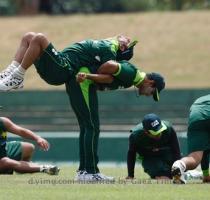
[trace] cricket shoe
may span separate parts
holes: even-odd
[[[9,65],[6,69],[1,72],[0,73],[0,80],[1,80],[7,77],[12,74],[12,73],[16,67],[17,66],[11,65]]]
[[[13,89],[16,90],[14,89],[19,89],[23,88],[23,80],[24,80],[23,78],[16,75],[12,73],[10,75],[1,80],[0,81],[0,91],[9,91]]]
[[[110,177],[102,174],[100,173],[93,174],[85,172],[82,174],[83,175],[79,177],[78,181],[91,182],[112,182],[114,181],[114,177]]]
[[[54,165],[44,165],[42,166],[40,171],[44,173],[46,173],[50,175],[58,175],[58,174],[60,170],[61,169]]]
[[[184,162],[179,160],[175,162],[172,166],[171,174],[173,178],[173,183],[176,184],[186,184],[186,182],[184,174],[185,168],[186,168],[184,163],[182,163]]]
[[[83,179],[83,175],[88,172],[84,171],[86,170],[77,170],[76,175],[74,179],[76,181],[82,180]]]

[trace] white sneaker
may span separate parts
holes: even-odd
[[[17,66],[11,65],[10,64],[7,68],[0,73],[0,80],[1,80],[7,77],[13,72],[16,67]]]
[[[0,91],[9,91],[13,89],[18,89],[23,88],[23,78],[17,76],[12,73],[10,75],[5,78],[1,80],[0,81]]]
[[[105,181],[110,182],[114,181],[114,177],[112,177],[106,176],[100,173],[93,174],[85,172],[80,176],[79,176],[77,180],[80,181],[95,182]]]
[[[184,173],[185,180],[202,180],[203,176],[203,173],[201,171],[193,170],[187,170],[189,171],[185,172]]]
[[[56,166],[52,165],[43,165],[41,169],[41,172],[48,173],[46,174],[53,175],[58,175],[58,174],[60,170],[61,169]]]
[[[176,184],[186,184],[186,182],[184,174],[185,168],[186,168],[184,163],[182,162],[184,161],[179,160],[175,162],[174,161],[174,165],[173,163],[171,172],[173,179],[173,183]]]
[[[84,179],[83,176],[85,173],[88,173],[84,170],[78,170],[76,173],[76,175],[74,179],[75,181],[79,181]]]

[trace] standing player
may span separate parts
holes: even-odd
[[[186,183],[183,173],[187,170],[191,170],[196,168],[201,163],[201,168],[203,172],[203,182],[210,182],[209,167],[210,140],[210,95],[206,95],[199,98],[193,103],[190,109],[189,119],[188,124],[187,138],[188,142],[188,150],[189,154],[185,157],[180,160],[178,160],[173,164],[172,168],[172,172],[174,183],[182,184],[180,183]]]
[[[67,91],[73,103],[75,111],[79,120],[80,128],[82,130],[80,134],[80,156],[81,160],[79,169],[79,173],[77,179],[88,179],[90,173],[84,173],[87,166],[91,166],[91,163],[95,163],[96,168],[97,167],[98,159],[96,152],[97,152],[97,148],[99,133],[98,101],[97,96],[96,89],[98,84],[104,88],[114,89],[123,88],[127,88],[133,86],[137,87],[139,95],[153,96],[154,100],[157,101],[159,100],[159,92],[165,87],[165,83],[163,78],[160,74],[154,73],[147,74],[138,70],[135,66],[130,63],[126,61],[114,62],[116,61],[108,61],[99,67],[98,74],[89,74],[87,68],[81,69],[83,72],[78,73],[77,77],[77,81],[78,81],[85,94],[90,95],[86,97],[84,102],[81,94],[74,90],[73,85],[74,83],[70,82],[67,85]],[[85,145],[85,139],[89,134],[88,138],[92,141],[93,146]],[[91,125],[88,132],[86,123]],[[90,109],[90,115],[86,111],[86,115],[84,111]],[[94,135],[91,134],[91,127],[94,131]],[[89,153],[91,157],[85,152],[90,152],[94,152],[93,154]],[[77,83],[75,83],[75,89],[76,87]]]
[[[131,132],[129,139],[129,146],[127,156],[127,163],[128,175],[126,179],[134,179],[134,172],[136,157],[136,153],[141,157],[144,170],[152,179],[172,179],[171,172],[171,167],[174,161],[181,158],[180,150],[178,141],[176,133],[174,129],[171,124],[167,121],[162,120],[155,114],[151,113],[144,116],[142,123],[138,124]]]
[[[21,127],[15,124],[10,120],[8,118],[2,117],[0,119],[0,174],[12,174],[14,170],[15,171],[21,173],[30,173],[41,172],[46,173],[52,175],[57,175],[60,169],[56,166],[48,165],[39,165],[30,161],[32,157],[32,155],[34,151],[34,145],[30,143],[24,142],[16,142],[18,141],[7,142],[7,131],[28,139],[34,140],[38,145],[38,146],[46,152],[49,148],[49,144],[46,140],[27,129]]]
[[[39,74],[48,84],[57,85],[65,83],[67,92],[68,93],[71,105],[77,117],[80,128],[80,134],[79,138],[80,142],[80,164],[78,173],[79,175],[85,173],[85,180],[108,180],[113,179],[100,173],[97,166],[98,160],[97,151],[99,132],[98,104],[97,99],[96,88],[94,84],[84,83],[79,84],[76,80],[76,75],[79,70],[88,70],[88,72],[96,72],[99,66],[108,60],[115,60],[130,59],[133,54],[133,47],[136,42],[130,44],[130,39],[121,35],[111,39],[99,40],[88,40],[73,44],[65,49],[61,52],[56,51],[53,46],[43,34],[38,34],[30,32],[30,33],[25,34],[17,51],[14,60],[8,68],[1,73],[0,90],[6,91],[23,87],[23,78],[26,70],[34,63]]]

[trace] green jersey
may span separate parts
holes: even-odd
[[[109,84],[103,84],[102,86],[107,89],[113,90],[121,88],[126,88],[130,87],[134,85],[137,85],[143,81],[145,77],[146,73],[142,72],[133,65],[127,61],[120,61],[119,64],[119,69],[117,73],[113,74],[114,78],[113,82]]]
[[[75,71],[80,71],[78,70],[82,67],[87,67],[90,69],[91,73],[96,73],[99,66],[109,60],[116,60],[116,55],[119,45],[117,41],[118,40],[113,39],[95,40],[88,39],[90,40],[86,40],[73,44],[66,48],[61,52],[68,60],[71,66]]]
[[[190,109],[189,121],[189,125],[190,124],[197,121],[205,120],[210,119],[210,95],[205,95],[207,96],[203,96],[197,99],[192,105]]]
[[[176,134],[170,123],[167,121],[162,121],[167,127],[167,129],[162,133],[161,138],[156,140],[152,138],[151,138],[146,134],[145,134],[142,123],[138,124],[132,131],[132,133],[129,140],[130,142],[130,147],[134,148],[139,155],[144,156],[160,155],[163,153],[171,153],[175,154],[173,156],[177,158],[180,157],[179,144],[178,146]],[[157,152],[156,149],[160,149]]]

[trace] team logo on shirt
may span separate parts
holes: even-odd
[[[52,49],[52,53],[53,51],[54,55],[58,55],[58,53],[53,47]]]
[[[101,60],[101,59],[98,55],[94,57],[96,58],[95,59],[100,62]]]

